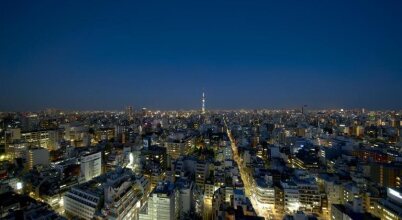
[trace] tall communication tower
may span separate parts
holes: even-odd
[[[202,96],[202,114],[205,114],[205,103],[206,101],[205,94],[203,91]]]

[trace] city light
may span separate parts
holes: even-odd
[[[16,185],[16,189],[19,190],[23,189],[23,183],[21,182],[17,182]]]
[[[402,220],[402,1],[193,1],[155,1],[96,1],[60,1],[50,3],[41,1],[0,1],[0,215],[0,219],[35,219],[198,220],[248,219],[263,220],[318,220],[373,219]]]

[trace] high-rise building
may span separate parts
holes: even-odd
[[[298,180],[297,184],[298,186],[299,192],[299,196],[300,208],[305,211],[312,212],[319,212],[319,211],[321,207],[321,193],[320,195],[318,186],[315,181],[307,180]]]
[[[401,184],[402,174],[402,163],[398,162],[395,162],[387,164],[370,163],[369,168],[370,166],[370,176],[371,180],[379,184],[380,186],[387,187],[397,188],[402,186]]]
[[[36,131],[22,132],[21,135],[21,141],[35,145],[39,145],[47,148],[47,144],[49,139],[49,136],[48,131],[44,130],[40,130],[42,131]]]
[[[81,124],[77,123],[70,123],[72,124],[67,124],[62,126],[64,129],[65,130],[64,135],[64,139],[71,142],[71,146],[72,145],[77,147],[86,146],[89,144],[88,135],[88,128],[87,128]]]
[[[26,143],[15,143],[13,144],[9,144],[7,147],[7,151],[6,151],[10,158],[14,160],[14,159],[19,158],[27,158],[27,156],[29,148]]]
[[[103,193],[103,189],[100,187],[96,187],[96,185],[90,185],[86,184],[72,187],[63,197],[63,202],[66,216],[73,216],[78,217],[82,219],[93,219],[98,206],[100,206]]]
[[[80,166],[80,183],[86,182],[102,174],[102,161],[101,156],[102,158],[101,152],[96,152],[98,153],[90,154],[81,157]]]
[[[133,119],[133,107],[132,106],[128,106],[126,109],[126,114],[128,119],[131,120]]]
[[[257,178],[259,179],[256,179],[256,187],[253,189],[257,204],[262,208],[267,209],[271,209],[274,207],[275,203],[275,190],[272,184],[273,183],[268,182],[261,178]]]
[[[181,139],[169,140],[165,142],[165,148],[167,149],[167,153],[170,157],[172,159],[177,159],[181,156],[184,156],[190,153],[195,140],[193,137],[188,137]]]
[[[49,165],[50,163],[49,156],[49,152],[47,149],[38,147],[33,148],[29,149],[27,156],[27,167],[29,170],[33,169],[34,166],[39,165]]]
[[[204,161],[200,161],[202,160],[198,161],[197,161],[195,169],[195,180],[197,187],[203,191],[204,191],[205,187],[205,182],[208,177],[209,163]]]
[[[60,143],[62,139],[62,134],[60,130],[49,130],[48,133],[48,138],[49,138],[48,142],[47,147],[50,151],[54,150],[58,150],[60,146]]]
[[[284,212],[288,213],[292,213],[298,210],[299,210],[300,205],[299,192],[297,185],[292,181],[287,181],[285,182],[281,182],[281,187],[283,190],[283,199],[284,203],[283,204],[283,208]]]
[[[141,151],[141,155],[145,160],[146,165],[149,164],[158,164],[162,170],[165,170],[167,167],[167,155],[166,148],[157,146],[150,146],[146,148],[143,148]]]
[[[192,181],[187,179],[179,179],[179,180],[175,182],[176,187],[179,193],[179,204],[178,204],[180,212],[180,218],[185,220],[184,216],[186,213],[190,213],[190,211],[194,210],[194,195],[193,197],[195,187]]]
[[[139,220],[176,220],[179,216],[179,197],[180,199],[179,191],[176,189],[174,184],[170,182],[160,182],[151,194],[148,200],[148,202],[141,211],[139,215]]]
[[[13,142],[21,139],[21,129],[19,128],[10,128],[6,130],[7,143],[8,142],[14,143]]]

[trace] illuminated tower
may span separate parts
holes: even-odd
[[[206,97],[205,99],[205,94],[203,91],[202,96],[202,114],[205,114],[205,105]]]

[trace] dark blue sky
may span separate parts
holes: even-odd
[[[0,111],[11,110],[36,110],[51,107],[70,109],[121,109],[128,105],[158,109],[191,109],[200,108],[200,98],[203,88],[207,95],[207,108],[219,109],[256,108],[294,108],[306,104],[312,108],[357,108],[364,107],[371,109],[402,108],[402,1],[339,0],[335,1],[253,1],[249,0],[239,1],[66,1],[10,1],[0,1]]]

